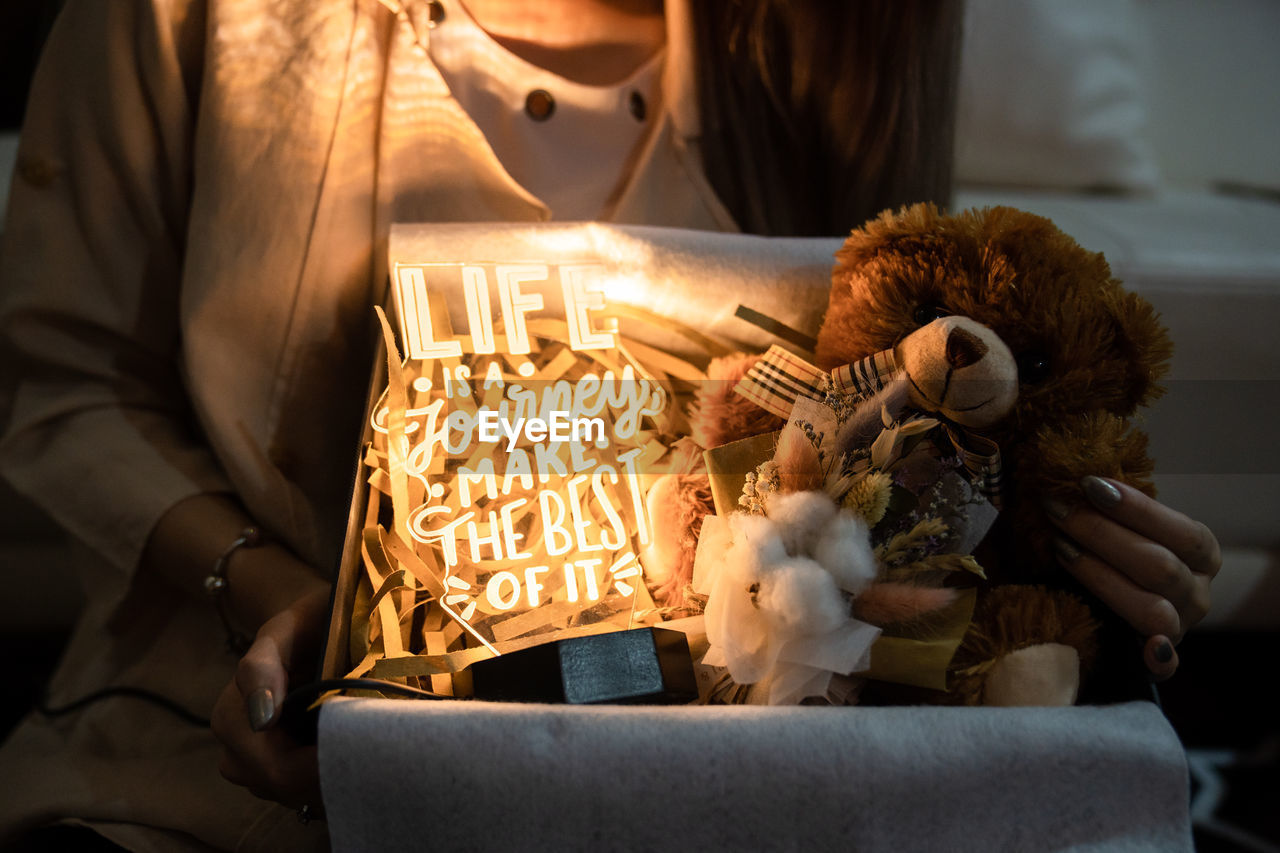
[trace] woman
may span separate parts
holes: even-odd
[[[70,0],[35,81],[6,231],[0,320],[23,371],[2,453],[5,475],[105,558],[85,580],[91,602],[53,686],[55,703],[109,684],[139,684],[194,710],[212,706],[215,739],[151,706],[113,698],[56,721],[29,720],[5,749],[28,783],[0,809],[0,824],[12,833],[74,815],[114,842],[130,847],[278,849],[323,844],[323,830],[218,778],[293,807],[318,807],[314,751],[299,749],[274,727],[292,669],[303,667],[321,626],[344,517],[349,458],[373,349],[369,306],[382,298],[387,230],[393,221],[530,221],[570,217],[773,234],[841,234],[883,208],[948,195],[959,8],[945,2],[821,3],[550,0],[540,3],[367,0],[121,0]],[[1217,545],[1202,527],[1134,492],[1102,490],[1059,522],[1085,552],[1066,560],[1076,574],[1147,637],[1147,666],[1159,676],[1177,668],[1172,644],[1204,613]],[[583,147],[520,160],[565,118],[619,131],[601,148],[593,131],[568,135]],[[237,664],[204,589],[208,576],[224,575],[223,603],[234,630],[257,639]],[[565,174],[591,174],[588,191],[564,193]],[[625,111],[595,108],[591,93],[609,91]],[[265,531],[264,543],[240,542],[250,525]]]

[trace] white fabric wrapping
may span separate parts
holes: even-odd
[[[750,849],[1191,851],[1187,774],[1182,747],[1158,709],[1149,703],[1053,709],[738,707],[597,707],[344,699],[326,704],[321,715],[319,755],[324,798],[335,851],[435,849],[564,850]]]

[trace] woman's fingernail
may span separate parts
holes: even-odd
[[[274,699],[271,691],[266,688],[261,688],[252,692],[246,699],[246,705],[250,726],[255,731],[261,731],[268,727],[274,714]]]
[[[1043,501],[1043,506],[1046,512],[1053,518],[1057,520],[1064,520],[1070,511],[1070,507],[1064,502],[1051,498]]]
[[[1155,650],[1154,655],[1155,659],[1160,663],[1167,663],[1172,660],[1174,652],[1172,645],[1166,640],[1158,644]]]
[[[1061,537],[1055,537],[1053,544],[1054,550],[1060,560],[1065,563],[1071,563],[1081,556],[1081,551],[1071,542]]]
[[[1081,485],[1088,499],[1096,506],[1102,509],[1109,509],[1119,504],[1122,498],[1120,491],[1111,483],[1097,476],[1087,476],[1081,480]]]

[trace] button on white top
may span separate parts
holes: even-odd
[[[659,52],[624,80],[614,85],[596,86],[574,82],[520,58],[487,35],[458,0],[435,0],[442,8],[435,26],[430,29],[428,52],[457,101],[477,125],[510,176],[550,208],[553,220],[596,219],[626,176],[625,170],[652,123],[645,119],[655,114],[664,50]]]

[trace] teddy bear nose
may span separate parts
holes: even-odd
[[[955,328],[949,334],[945,348],[946,361],[953,368],[962,368],[978,362],[988,351],[987,345],[973,333],[961,328]]]

